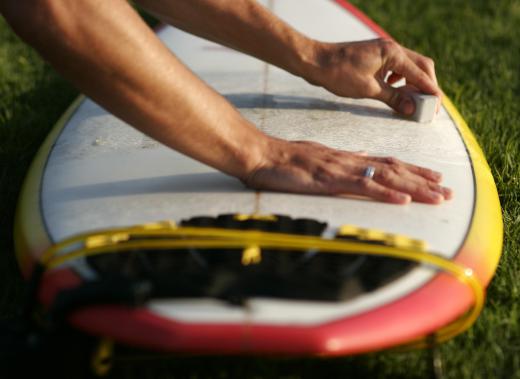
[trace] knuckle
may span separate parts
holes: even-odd
[[[423,60],[425,66],[429,68],[434,68],[435,64],[434,60],[432,58],[428,57],[424,57]]]
[[[394,164],[391,166],[391,170],[396,174],[399,176],[401,176],[405,174],[407,170],[403,165],[399,164]]]
[[[421,75],[421,76],[424,81],[431,82],[432,79],[431,78],[428,73],[427,73],[423,71]]]
[[[380,38],[379,41],[382,47],[390,49],[394,49],[398,47],[399,45],[393,40],[389,38]]]
[[[311,146],[316,146],[316,147],[320,146],[320,144],[316,142],[310,141],[300,140],[296,140],[298,141],[293,141],[294,144],[300,146],[306,147]]]
[[[434,173],[435,172],[431,170],[426,168],[420,167],[418,170],[418,174],[424,177],[430,177],[435,176]]]
[[[396,108],[397,108],[401,100],[401,96],[399,92],[397,91],[392,91],[389,97],[388,98],[388,104],[393,107]],[[383,159],[383,163],[387,163],[384,161]]]
[[[353,96],[351,97],[356,99],[363,98],[371,98],[378,99],[382,98],[384,92],[383,91],[380,84],[375,81],[374,82],[370,81],[371,82],[365,83],[365,88],[364,86],[363,91],[361,91]]]
[[[416,196],[422,198],[429,198],[430,196],[431,190],[428,188],[418,187],[420,188],[416,188],[414,192],[415,192]]]
[[[385,188],[381,190],[381,196],[386,199],[392,198],[395,194],[395,191],[392,190],[387,188]]]
[[[355,179],[355,186],[362,190],[366,190],[370,187],[371,181],[372,180],[367,177],[359,177]]]
[[[401,161],[398,159],[394,157],[386,157],[384,158],[383,159],[383,163],[384,163],[392,168],[394,168],[401,167],[402,165]]]
[[[418,73],[418,80],[422,82],[424,85],[425,83],[427,84],[431,83],[431,79],[426,72],[422,71],[421,71],[419,72]]]
[[[338,149],[335,149],[330,151],[330,156],[340,161],[341,160],[346,157],[350,157],[349,158],[354,155],[354,154],[348,151],[346,151]]]
[[[427,182],[427,185],[430,190],[441,193],[443,189],[441,185],[435,183],[429,182]]]
[[[380,179],[386,182],[390,181],[394,176],[394,173],[392,169],[382,169],[381,171],[380,169],[379,175]]]
[[[312,174],[313,180],[319,183],[329,183],[333,180],[334,176],[332,172],[326,167],[320,166],[317,166]]]
[[[335,154],[330,154],[324,158],[324,162],[328,165],[335,166],[341,165],[340,156],[334,155]]]
[[[379,43],[382,53],[382,55],[386,56],[391,55],[396,51],[397,45],[393,40],[386,38],[381,38],[380,40],[379,38]]]

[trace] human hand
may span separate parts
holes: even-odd
[[[399,113],[406,115],[414,114],[415,105],[410,89],[415,87],[419,92],[436,95],[441,99],[442,93],[437,83],[433,60],[411,50],[404,48],[394,41],[386,39],[373,40],[345,43],[326,43],[318,42],[314,50],[316,63],[313,68],[305,73],[303,77],[313,84],[322,86],[336,95],[355,98],[373,98],[384,102]],[[406,80],[406,86],[398,89],[391,86],[402,78]]]
[[[270,144],[270,154],[242,180],[248,187],[261,190],[270,190],[287,192],[338,196],[355,195],[367,197],[384,202],[399,204],[408,204],[411,200],[431,204],[439,204],[452,197],[452,191],[440,185],[442,174],[425,168],[402,162],[394,158],[371,157],[361,153],[354,153],[332,149],[316,142],[299,141],[295,142],[273,139]],[[372,179],[364,176],[364,172],[369,165],[375,167],[375,174]]]

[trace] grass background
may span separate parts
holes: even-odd
[[[496,275],[489,288],[486,307],[473,329],[441,346],[448,378],[520,378],[520,264],[518,255],[520,222],[519,182],[520,104],[520,0],[485,1],[481,0],[438,0],[434,2],[426,0],[370,1],[354,0],[356,4],[400,42],[435,59],[440,83],[446,93],[454,102],[475,133],[486,155],[499,191],[505,223],[505,242],[503,255]],[[11,32],[4,20],[0,19],[0,320],[12,317],[21,302],[24,287],[16,266],[12,238],[13,221],[18,193],[31,160],[47,133],[77,94],[76,90],[61,78]],[[117,365],[112,376],[120,378],[314,378],[398,377],[407,378],[425,378],[428,374],[427,353],[418,351],[402,354],[385,352],[356,357],[323,360],[317,359],[189,358],[161,361],[152,365],[134,364]]]

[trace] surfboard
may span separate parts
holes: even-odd
[[[502,220],[497,191],[486,160],[471,131],[448,98],[444,98],[440,112],[430,125],[401,118],[379,101],[340,98],[266,63],[167,26],[157,31],[159,38],[192,70],[235,105],[243,115],[266,133],[285,139],[317,141],[335,148],[393,157],[442,172],[445,185],[454,189],[454,199],[437,206],[416,203],[400,206],[353,198],[340,198],[254,191],[244,187],[239,181],[165,147],[123,123],[87,98],[80,97],[57,123],[36,156],[21,193],[15,235],[19,266],[28,279],[43,260],[55,263],[42,273],[37,299],[49,309],[67,308],[67,321],[77,329],[124,344],[158,350],[191,353],[238,354],[339,355],[362,353],[400,345],[443,331],[450,337],[473,322],[482,303],[482,290],[493,277],[502,249]],[[354,41],[388,36],[381,28],[346,1],[274,0],[263,3],[280,17],[313,38],[329,41]]]

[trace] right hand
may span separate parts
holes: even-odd
[[[304,73],[303,77],[313,84],[321,86],[339,96],[355,98],[373,98],[384,102],[397,112],[406,115],[412,115],[415,110],[415,104],[410,90],[412,86],[417,91],[442,97],[442,92],[438,86],[433,60],[418,53],[408,49],[389,39],[377,39],[372,40],[342,43],[325,43],[315,41],[314,49],[317,61],[310,71]],[[394,88],[392,84],[403,78],[406,79],[406,87]]]
[[[442,177],[440,173],[425,168],[402,162],[394,158],[373,157],[362,154],[332,149],[318,143],[303,141],[288,141],[273,139],[270,145],[270,156],[255,167],[242,181],[249,187],[260,190],[267,190],[309,194],[343,196],[350,195],[362,196],[389,203],[404,204],[414,201],[431,204],[439,204],[452,197],[452,190],[440,185]],[[368,165],[375,167],[375,174],[372,179],[362,176]]]

